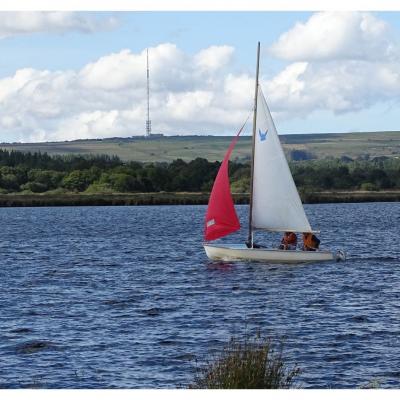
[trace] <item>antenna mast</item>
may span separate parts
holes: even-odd
[[[149,64],[148,53],[148,49],[146,49],[147,53],[147,111],[146,130],[146,137],[150,137],[151,133],[151,123],[149,111]]]

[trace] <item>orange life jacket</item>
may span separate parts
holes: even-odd
[[[313,234],[309,234],[307,235],[303,235],[303,243],[305,247],[314,248],[318,248],[319,242],[318,242]]]
[[[294,232],[290,232],[288,235],[285,233],[282,239],[282,244],[287,245],[296,245],[297,243],[297,236]]]

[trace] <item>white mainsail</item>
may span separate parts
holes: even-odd
[[[280,231],[313,232],[309,223],[283,151],[272,117],[260,87],[258,89],[254,157],[253,186],[252,228],[257,229],[263,229],[273,231]]]

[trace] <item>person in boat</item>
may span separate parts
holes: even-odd
[[[295,250],[297,246],[297,235],[293,232],[285,232],[281,240],[281,245],[280,243],[279,249],[286,250]]]
[[[320,242],[320,240],[313,234],[308,232],[304,232],[306,233],[303,233],[303,250],[306,251],[314,251],[318,250]]]

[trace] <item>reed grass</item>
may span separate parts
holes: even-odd
[[[274,347],[271,338],[261,337],[259,334],[254,337],[246,337],[243,342],[233,336],[229,342],[220,353],[215,355],[205,363],[204,367],[198,368],[193,384],[188,388],[197,389],[281,389],[293,387],[296,377],[300,374],[300,370],[297,366],[289,367],[286,363],[283,356],[283,344]]]

